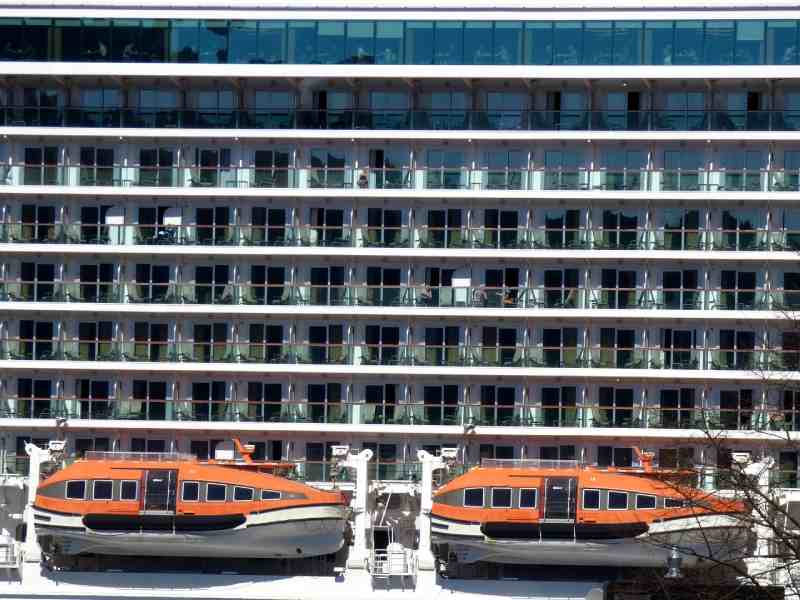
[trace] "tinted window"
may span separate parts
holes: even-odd
[[[483,507],[483,488],[475,488],[473,489],[468,489],[464,490],[464,506],[477,507]]]
[[[600,507],[600,490],[583,490],[583,509],[598,510]]]
[[[234,489],[234,500],[239,501],[252,501],[254,493],[252,488],[239,487],[237,485]]]
[[[226,493],[226,486],[221,484],[208,484],[207,487],[206,501],[220,502],[225,501]]]
[[[537,502],[537,494],[538,490],[534,489],[520,489],[520,495],[519,508],[536,508]]]
[[[684,506],[684,503],[682,499],[665,498],[664,504],[665,508],[680,508]]]
[[[627,498],[628,496],[626,492],[615,492],[611,491],[608,495],[608,508],[611,510],[623,510],[627,509]]]
[[[108,500],[112,499],[112,481],[95,481],[93,487],[93,498],[96,500]]]
[[[137,498],[138,481],[122,481],[120,491],[120,500],[136,500]]]
[[[641,495],[637,494],[636,499],[636,509],[656,509],[656,499],[654,496],[646,495]]]
[[[182,501],[199,501],[199,483],[195,482],[184,482],[183,484]]]
[[[261,495],[261,500],[279,500],[281,496],[280,492],[269,490],[262,490]]]
[[[68,481],[66,487],[66,499],[83,499],[85,496],[86,481]]]
[[[511,508],[511,489],[504,488],[502,489],[492,489],[492,507],[500,507]]]

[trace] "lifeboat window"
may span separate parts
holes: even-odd
[[[235,486],[233,490],[234,501],[252,501],[254,497],[254,492],[253,488]]]
[[[187,502],[194,502],[199,501],[200,496],[199,483],[190,481],[185,481],[182,485],[182,501]]]
[[[600,510],[600,490],[594,489],[583,489],[583,509],[588,510]]]
[[[120,495],[120,500],[136,500],[138,495],[138,481],[134,480],[126,480],[121,482]]]
[[[261,490],[261,500],[278,500],[281,498],[281,494],[279,491],[265,490]]]
[[[511,492],[511,488],[496,488],[492,490],[492,507],[503,508],[510,508],[512,505]]]
[[[684,507],[684,502],[682,499],[668,498],[664,498],[664,508],[680,508]]]
[[[608,510],[627,510],[628,506],[628,496],[627,492],[613,491],[608,491]]]
[[[656,509],[656,496],[648,495],[636,494],[636,510],[647,509]]]
[[[483,507],[483,488],[473,488],[469,489],[464,489],[464,498],[463,505],[469,507]]]
[[[83,500],[85,497],[86,485],[86,481],[68,481],[66,485],[66,499],[78,499]]]
[[[210,502],[224,502],[226,498],[226,486],[223,484],[219,484],[209,483],[207,485],[206,500]]]
[[[537,502],[538,490],[534,488],[528,489],[521,489],[520,491],[519,508],[537,508]]]
[[[113,487],[112,481],[108,480],[93,481],[93,500],[111,500]]]

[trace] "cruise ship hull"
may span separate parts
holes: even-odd
[[[244,558],[298,558],[333,554],[343,546],[346,519],[345,508],[341,506],[307,506],[284,509],[249,515],[239,523],[232,521],[229,528],[220,524],[215,528],[190,530],[151,530],[143,529],[132,531],[129,525],[115,529],[105,525],[101,531],[87,526],[96,523],[88,517],[58,515],[40,510],[36,511],[37,533],[44,546],[62,555],[99,554],[103,555]]]
[[[674,546],[682,556],[682,564],[688,567],[702,566],[703,561],[711,564],[715,561],[736,559],[745,555],[749,545],[750,533],[736,518],[723,515],[709,515],[653,524],[646,532],[636,536],[604,539],[548,539],[544,537],[535,539],[491,538],[483,534],[479,524],[458,523],[435,517],[432,524],[432,537],[434,545],[447,545],[450,554],[454,554],[459,562],[472,563],[479,561],[510,564],[562,565],[626,567],[664,567]]]

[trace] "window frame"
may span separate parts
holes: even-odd
[[[462,496],[462,506],[469,508],[483,508],[485,503],[485,492],[484,488],[480,487],[476,487],[472,488],[464,488]],[[467,493],[475,490],[480,490],[481,496],[481,505],[467,504]]]
[[[513,488],[509,487],[497,487],[499,488],[491,487],[491,508],[511,509],[513,506]],[[509,495],[509,500],[507,506],[500,506],[495,504],[495,491],[499,491],[503,492],[507,491]]]
[[[120,501],[137,501],[139,498],[139,480],[121,480],[120,485]],[[127,498],[123,497],[123,491],[125,484],[134,483],[134,498]]]
[[[181,481],[181,502],[200,502],[200,481],[189,480],[187,481]],[[195,484],[197,487],[197,494],[196,498],[192,499],[186,499],[186,484]]]
[[[206,484],[206,488],[205,501],[215,503],[224,503],[227,498],[227,491],[228,485],[221,483],[213,482]],[[209,490],[213,487],[222,487],[225,491],[224,496],[222,500],[213,500],[209,498]]]
[[[609,490],[607,493],[607,509],[610,511],[622,511],[629,510],[629,494],[627,491],[615,490]],[[625,508],[612,508],[611,504],[611,500],[612,494],[625,494]]]
[[[538,509],[539,489],[537,488],[519,488],[519,501],[518,505],[519,509],[523,509],[528,510]],[[522,506],[522,492],[533,492],[533,505],[529,506]]]
[[[601,490],[597,488],[583,488],[581,494],[581,506],[582,510],[597,511],[601,510]],[[597,492],[597,508],[587,507],[586,504],[586,492]]]
[[[65,499],[70,500],[86,500],[87,480],[68,480],[65,485]],[[69,490],[70,484],[74,483],[79,483],[83,485],[83,494],[79,497],[69,495]]]
[[[655,510],[657,507],[657,497],[652,494],[644,494],[636,493],[635,498],[635,510]],[[652,499],[653,505],[649,506],[639,507],[639,498]]]
[[[102,479],[100,480],[92,480],[92,500],[107,501],[113,501],[113,485],[114,481],[110,479]],[[109,497],[105,498],[97,498],[97,483],[105,484],[106,483],[110,484],[110,493]]]
[[[233,485],[232,500],[235,502],[250,502],[254,501],[255,497],[255,489],[251,487],[247,486]],[[250,494],[250,497],[246,499],[237,499],[236,495],[238,490],[248,490]]]

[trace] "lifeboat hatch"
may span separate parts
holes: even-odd
[[[545,484],[545,498],[543,520],[551,522],[571,523],[575,523],[576,507],[576,498],[577,478],[555,477],[557,478],[547,478]]]
[[[161,469],[157,470],[148,470],[146,474],[145,492],[143,500],[143,512],[153,514],[174,514],[176,507],[177,477],[177,470],[172,470]]]

